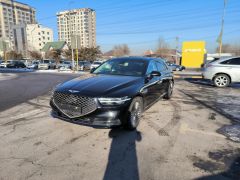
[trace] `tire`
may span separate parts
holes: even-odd
[[[126,129],[131,130],[135,130],[139,124],[143,110],[143,101],[141,97],[137,97],[133,99],[129,107],[126,119],[127,120],[125,126]]]
[[[230,77],[228,75],[224,74],[219,74],[215,76],[213,80],[214,85],[217,87],[221,87],[221,88],[229,86],[230,82]]]
[[[163,96],[163,98],[168,100],[171,99],[173,92],[173,88],[174,84],[172,80],[170,81],[169,82],[166,95]]]

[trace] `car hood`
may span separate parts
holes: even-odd
[[[83,77],[80,77],[64,83],[57,87],[56,91],[63,92],[70,92],[84,96],[95,97],[107,97],[112,96],[110,97],[124,96],[129,95],[127,91],[131,92],[140,85],[144,82],[143,77],[124,76],[106,75],[98,75],[91,74],[87,75],[83,75]]]

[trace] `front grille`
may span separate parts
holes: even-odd
[[[97,109],[97,105],[95,100],[94,98],[86,97],[79,96],[79,95],[56,92],[55,92],[53,96],[53,101],[54,103],[60,111],[70,118],[75,118],[79,117],[84,116],[96,110]]]

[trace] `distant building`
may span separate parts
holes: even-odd
[[[45,44],[41,51],[42,52],[42,56],[45,57],[46,53],[52,50],[59,50],[63,51],[65,50],[69,50],[69,48],[68,44],[64,41],[57,41],[53,42],[49,42]]]
[[[144,52],[144,56],[150,56],[154,55],[154,52],[152,50],[148,50]]]
[[[58,33],[58,37],[59,41],[66,41],[72,48],[89,47],[96,47],[96,13],[93,9],[87,8],[83,8],[81,9],[76,9],[68,11],[65,11],[57,13]]]
[[[48,42],[52,42],[53,40],[53,30],[47,27],[41,26],[43,25],[35,24],[28,24],[26,27],[27,38],[28,50],[35,50],[40,51]]]
[[[24,55],[28,54],[27,53],[27,51],[39,51],[43,48],[46,43],[54,41],[53,40],[53,32],[50,28],[44,27],[38,24],[18,24],[20,25],[15,25],[13,26],[14,38],[14,49],[15,51],[23,54]]]
[[[13,0],[0,0],[0,38],[3,38],[10,43],[11,47],[15,46],[14,45],[14,33],[12,30],[14,29],[12,29],[14,25],[25,24],[31,24],[36,22],[35,17],[35,9],[26,4],[21,3]]]
[[[0,55],[4,60],[4,52],[11,50],[10,49],[10,45],[8,41],[2,38],[0,38]]]
[[[24,24],[18,24],[20,25],[15,25],[11,28],[13,28],[14,40],[14,50],[19,53],[26,55],[28,47],[27,46],[27,42],[26,25]]]

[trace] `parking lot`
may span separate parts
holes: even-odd
[[[240,85],[236,84],[226,88],[216,88],[209,83],[197,78],[182,78],[180,74],[175,81],[174,95],[170,101],[161,100],[145,112],[139,127],[137,131],[127,131],[120,128],[112,129],[98,129],[67,122],[52,117],[49,102],[52,90],[58,83],[80,76],[75,74],[57,74],[25,72],[21,73],[0,73],[0,179],[90,179],[94,180],[101,179],[146,179],[150,180],[169,179],[240,179],[240,145],[237,138],[226,135],[225,128],[240,124]]]

